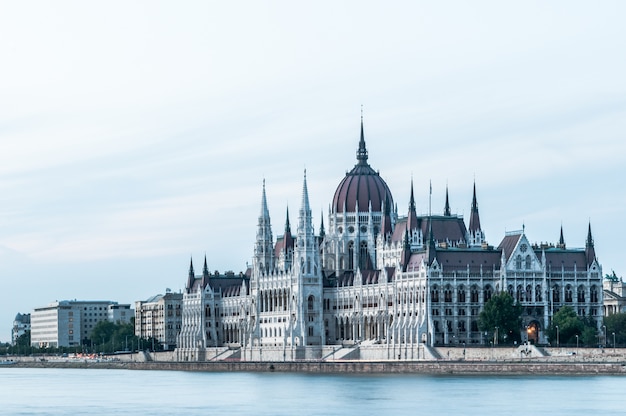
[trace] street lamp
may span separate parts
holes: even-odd
[[[616,344],[615,339],[615,332],[612,332],[613,337],[613,341],[614,353],[615,353]]]
[[[499,327],[497,325],[495,328],[495,334],[494,345],[497,345],[498,343],[498,331]]]
[[[604,346],[606,346],[607,340],[606,327],[604,324],[602,328],[603,328],[604,342]]]
[[[557,325],[555,326],[556,330],[556,343],[558,349],[559,346],[559,326]]]
[[[579,341],[579,335],[577,334],[575,335],[576,339],[576,345],[577,353],[578,355]]]

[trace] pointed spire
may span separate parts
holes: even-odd
[[[480,221],[477,203],[476,190],[476,184],[474,181],[473,190],[473,196],[471,210],[469,227],[469,231],[474,234],[481,231]]]
[[[448,185],[446,185],[446,195],[445,199],[444,216],[451,216],[451,212],[449,202],[449,200]]]
[[[205,253],[204,260],[203,270],[202,279],[202,288],[204,289],[208,285],[210,276],[209,275],[208,267],[207,262],[206,254]]]
[[[305,168],[304,173],[303,190],[302,195],[302,199],[301,210],[310,211],[309,199],[308,194],[307,182],[306,177],[306,170]]]
[[[586,254],[587,265],[591,265],[596,258],[594,243],[592,235],[590,222],[589,222],[587,239],[586,242],[585,254]]]
[[[264,217],[269,217],[269,212],[267,204],[266,192],[265,185],[265,179],[263,179],[262,195],[262,199],[261,216]]]
[[[207,277],[209,274],[207,262],[207,258],[205,253],[204,259],[203,272],[203,276]]]
[[[360,136],[359,147],[357,151],[357,160],[359,165],[367,165],[368,155],[368,153],[366,147],[364,136],[363,117],[363,113],[361,108],[361,127]]]
[[[409,232],[411,232],[418,227],[417,218],[415,204],[413,184],[413,179],[411,179],[411,185],[410,196],[409,209],[407,221],[407,228]]]
[[[322,212],[320,217],[321,219],[320,229],[319,234],[320,240],[323,240],[325,236],[324,222],[323,219],[323,212]]]
[[[255,263],[266,273],[273,269],[274,265],[273,238],[271,227],[271,221],[267,203],[265,183],[265,178],[263,182],[261,212],[259,216],[256,241],[255,246]]]
[[[195,279],[195,274],[193,266],[193,261],[191,257],[190,263],[187,285],[186,284],[187,293],[190,293],[193,287]]]
[[[290,225],[289,214],[289,210],[287,205],[286,214],[285,232],[286,233],[284,234],[291,233]]]
[[[561,225],[560,231],[560,235],[559,242],[557,247],[563,249],[565,249],[566,248],[563,231],[563,226]]]

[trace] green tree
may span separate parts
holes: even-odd
[[[626,344],[626,313],[618,313],[604,317],[604,324],[606,327],[606,338],[607,336],[606,345],[612,345],[614,341],[618,345],[622,345]],[[616,335],[613,338],[613,332]]]
[[[557,326],[558,330],[559,345],[574,345],[576,344],[589,346],[598,344],[598,331],[595,322],[589,319],[584,319],[578,316],[575,310],[569,306],[564,306],[553,316],[552,323],[549,330],[549,337],[551,344],[556,345],[557,337]]]
[[[497,332],[497,339],[498,343],[512,343],[515,341],[520,341],[520,333],[522,308],[520,304],[515,302],[512,296],[506,292],[500,292],[492,297],[485,305],[479,316],[478,324],[481,331],[487,331],[494,339]]]

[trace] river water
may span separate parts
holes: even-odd
[[[286,373],[221,373],[79,369],[37,369],[0,367],[0,415],[118,415],[122,414],[145,415],[249,415],[431,415],[623,415],[626,411],[623,395],[626,390],[626,377],[612,376],[568,377],[545,376],[537,377],[512,377],[393,375],[317,375]]]

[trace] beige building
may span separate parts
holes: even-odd
[[[165,295],[160,294],[152,297],[144,301],[137,301],[135,304],[135,335],[141,338],[153,338],[159,341],[163,346],[167,350],[175,348],[177,337],[180,331],[182,320],[182,305],[183,293],[172,293],[168,288]]]
[[[604,300],[604,316],[614,315],[613,314],[626,312],[626,285],[621,277],[616,276],[615,272],[611,275],[607,275],[603,282]]]

